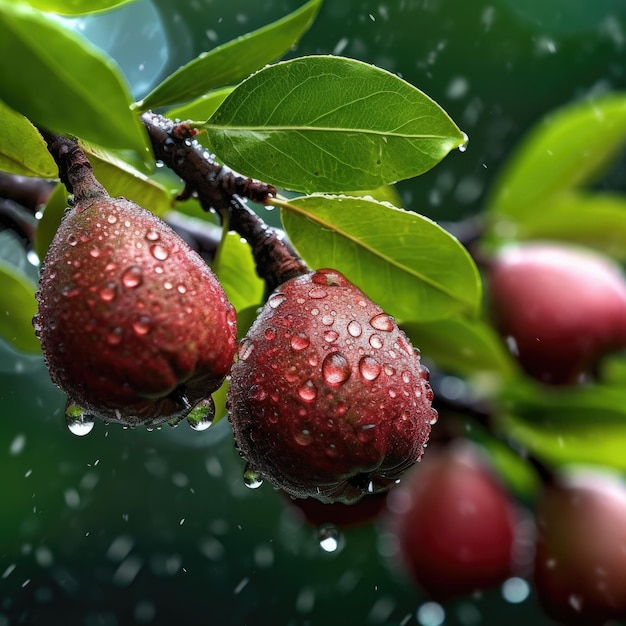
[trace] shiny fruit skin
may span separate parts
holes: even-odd
[[[66,213],[43,262],[37,299],[39,307],[34,322],[52,380],[68,395],[70,401],[106,420],[130,425],[159,423],[184,416],[194,404],[207,397],[220,386],[230,368],[236,348],[236,315],[216,277],[203,260],[162,220],[130,201],[105,197],[77,205]]]
[[[545,487],[536,507],[537,537],[534,578],[538,597],[543,608],[552,619],[564,624],[601,625],[612,619],[626,619],[626,485],[612,476],[582,470]]]
[[[596,362],[604,353],[626,346],[626,280],[620,269],[607,258],[592,251],[556,243],[534,242],[505,247],[495,256],[488,278],[490,306],[495,324],[524,369],[529,375],[546,384],[574,384],[583,376],[590,373]]]
[[[397,539],[400,568],[409,575],[428,596],[437,601],[442,602],[501,584],[513,574],[516,528],[520,519],[516,505],[475,447],[468,442],[460,441],[441,449],[429,448],[423,459],[389,496],[390,526]]]
[[[228,400],[231,422],[239,451],[253,469],[270,482],[296,498],[314,497],[325,502],[354,502],[366,494],[388,490],[403,473],[420,458],[436,417],[426,369],[421,365],[419,355],[392,319],[336,270],[322,269],[289,280],[271,295],[238,351],[238,359],[232,369]]]

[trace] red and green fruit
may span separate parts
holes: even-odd
[[[444,601],[498,585],[515,573],[515,550],[516,534],[520,519],[518,507],[474,445],[466,441],[457,441],[442,448],[430,448],[421,461],[389,496],[390,526],[397,539],[400,566],[428,596],[438,601]]]
[[[154,425],[167,421],[180,420],[221,385],[230,368],[236,348],[236,315],[218,281],[204,261],[165,223],[148,211],[125,199],[112,199],[100,193],[93,198],[84,199],[66,213],[43,262],[37,299],[39,307],[34,322],[52,379],[69,396],[69,402],[107,421],[133,425],[139,424]]]
[[[231,422],[239,451],[256,473],[294,497],[313,497],[325,502],[355,502],[365,495],[387,490],[420,458],[437,414],[431,406],[432,392],[428,383],[428,372],[421,364],[419,355],[391,317],[336,270],[323,269],[290,279],[272,294],[238,350],[238,359],[232,369],[228,400]]]
[[[523,368],[531,376],[547,384],[572,384],[591,373],[598,360],[603,354],[626,346],[626,279],[620,268],[609,259],[593,251],[562,244],[547,242],[535,242],[508,246],[502,249],[493,260],[488,279],[491,310],[496,325]]]

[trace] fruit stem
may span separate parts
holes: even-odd
[[[109,196],[106,190],[95,177],[92,167],[84,151],[76,141],[41,128],[38,128],[40,133],[46,142],[48,149],[59,169],[59,178],[66,187],[69,193],[74,194],[74,203],[83,205],[92,200]]]
[[[164,163],[182,179],[186,186],[180,200],[196,195],[205,211],[216,211],[229,228],[248,241],[255,260],[257,273],[264,280],[269,291],[274,291],[280,284],[293,277],[310,271],[301,258],[290,248],[277,231],[269,226],[252,210],[245,203],[245,198],[264,205],[269,204],[277,193],[276,187],[241,175],[223,165],[218,164],[202,145],[193,139],[197,131],[186,123],[176,123],[158,114],[148,111],[142,115],[142,120],[148,132],[156,158]]]

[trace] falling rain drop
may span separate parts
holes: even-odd
[[[244,484],[250,489],[257,489],[263,484],[263,480],[260,474],[248,464],[244,469],[243,478]]]
[[[340,544],[341,536],[337,527],[332,524],[322,524],[318,530],[318,539],[320,547],[325,551],[331,553],[336,552]]]
[[[71,402],[68,402],[65,413],[66,421],[67,426],[71,433],[77,436],[84,436],[90,433],[93,429],[95,421],[93,415],[87,413],[83,408],[76,404]]]
[[[209,396],[194,406],[187,416],[187,421],[192,429],[198,431],[203,431],[207,429],[212,425],[215,415],[215,404],[213,398]]]

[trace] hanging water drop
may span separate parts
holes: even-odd
[[[84,436],[90,433],[93,429],[95,421],[93,415],[86,412],[83,408],[76,404],[68,401],[65,412],[66,422],[67,426],[71,433],[77,436]]]
[[[252,489],[256,489],[260,487],[263,483],[263,479],[260,474],[249,465],[246,465],[243,475],[243,479],[244,483],[248,488]]]
[[[332,524],[322,524],[318,530],[318,540],[321,548],[325,551],[331,553],[336,552],[340,544],[341,536],[337,527]]]
[[[215,404],[211,395],[195,405],[187,416],[187,421],[192,429],[198,431],[203,431],[207,429],[212,425],[215,415]]]

